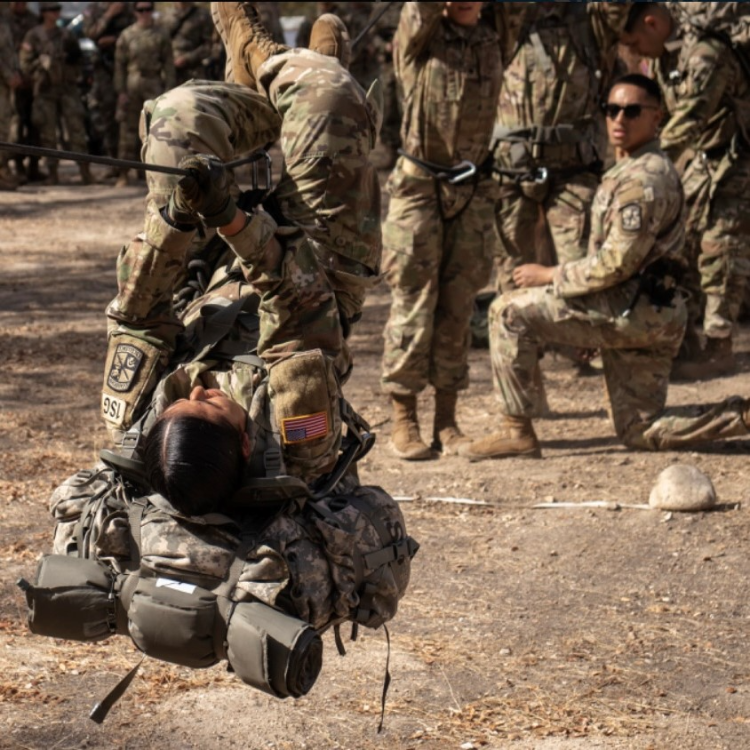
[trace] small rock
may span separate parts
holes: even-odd
[[[653,508],[670,511],[681,511],[685,512],[706,510],[713,507],[716,503],[716,493],[710,478],[696,467],[689,464],[674,464],[661,472],[651,492],[649,499],[649,505]]]

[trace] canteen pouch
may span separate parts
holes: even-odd
[[[34,586],[20,580],[19,585],[24,589],[29,608],[28,624],[32,633],[49,637],[81,641],[101,641],[116,633],[116,618],[115,578],[110,569],[95,560],[57,555],[45,555],[40,561]]]
[[[153,578],[139,578],[128,607],[130,636],[138,648],[147,655],[154,658],[192,668],[207,668],[217,663],[221,658],[215,647],[215,638],[217,619],[216,597],[213,593],[196,585],[163,577]]]
[[[270,607],[260,602],[243,602],[235,605],[231,613],[227,634],[227,658],[232,668],[244,683],[278,698],[299,697],[306,694],[313,686],[321,670],[323,646],[319,633],[307,623]]]

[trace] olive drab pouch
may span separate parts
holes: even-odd
[[[319,349],[294,354],[272,365],[269,370],[269,394],[288,472],[292,475],[301,477],[314,476],[332,467],[336,460],[341,443],[341,419],[339,401],[339,388],[332,362]]]
[[[306,622],[272,608],[260,602],[237,603],[232,609],[227,632],[227,658],[234,672],[248,685],[279,698],[299,697],[308,693],[319,675],[322,665],[323,644],[319,633]]]
[[[161,372],[166,365],[168,356],[165,350],[140,338],[127,334],[116,333],[110,336],[105,369],[101,406],[101,414],[110,430],[119,431],[128,429],[138,417],[140,411],[146,404]]]
[[[140,577],[129,601],[128,612],[130,636],[138,648],[148,656],[192,668],[205,668],[215,664],[223,657],[216,649],[216,634],[220,624],[216,606],[216,597],[212,592],[193,584],[164,577],[149,578]]]
[[[117,632],[117,599],[115,595],[115,576],[109,567],[95,560],[56,555],[45,555],[39,563],[35,583],[31,584],[21,579],[17,585],[24,590],[29,608],[28,623],[31,633],[57,638],[81,641],[101,641]]]

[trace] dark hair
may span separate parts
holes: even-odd
[[[186,515],[200,515],[214,511],[238,489],[241,483],[244,465],[241,436],[232,425],[215,423],[198,417],[177,415],[158,419],[147,435],[144,448],[144,458],[147,478],[153,490],[164,496],[177,511]]]
[[[631,33],[638,21],[648,13],[653,12],[655,8],[659,7],[660,3],[656,2],[639,2],[637,1],[632,4],[624,29],[625,33]]]
[[[657,104],[661,105],[663,100],[662,92],[658,83],[653,79],[638,73],[631,73],[618,78],[610,87],[607,97],[607,102],[613,89],[619,85],[632,85],[642,89],[650,99],[654,100]]]

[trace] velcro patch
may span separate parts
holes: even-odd
[[[622,208],[621,213],[621,225],[623,230],[630,231],[637,231],[641,229],[642,225],[642,214],[640,205],[636,203],[631,203]]]
[[[293,444],[305,442],[318,438],[327,436],[329,432],[328,414],[324,411],[313,414],[299,417],[291,417],[282,420],[281,427],[282,436],[284,444]]]
[[[118,344],[116,348],[106,382],[108,387],[113,391],[123,393],[128,391],[132,388],[135,381],[135,377],[145,356],[145,352],[130,344]]]

